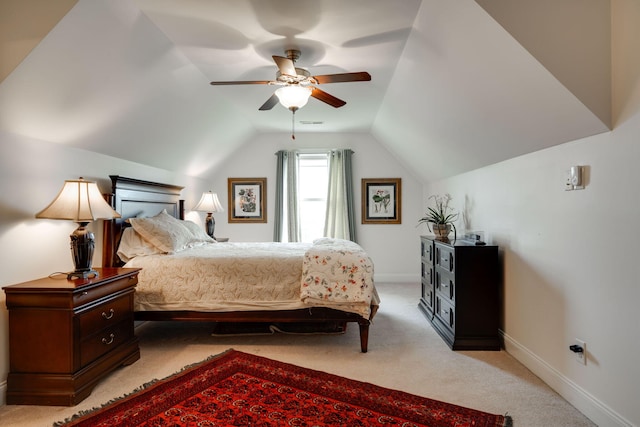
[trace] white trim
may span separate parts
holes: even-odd
[[[582,388],[531,351],[501,330],[500,333],[503,338],[506,352],[516,359],[540,378],[548,385],[587,417],[600,427],[634,427],[634,425],[601,401]]]
[[[421,280],[419,275],[411,274],[374,274],[374,283],[414,283],[419,284]]]

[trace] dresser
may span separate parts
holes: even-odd
[[[133,363],[140,358],[138,339],[134,336],[133,298],[139,269],[113,268],[97,268],[98,277],[93,278],[68,280],[65,275],[49,277],[4,287],[9,315],[9,337],[10,371],[7,378],[6,404],[56,405],[73,406],[87,397],[99,380],[120,366]]]
[[[501,280],[498,247],[489,245],[478,246],[473,242],[462,240],[446,242],[440,241],[430,236],[421,236],[421,297],[418,306],[437,332],[452,350],[499,350],[501,346],[499,331],[502,305],[500,288]]]

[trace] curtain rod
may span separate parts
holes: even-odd
[[[342,150],[344,149],[338,148],[333,148],[331,149],[300,149],[288,150],[282,149],[284,150],[279,150],[275,153],[274,154],[276,155],[281,152],[295,152],[303,154],[309,154],[320,153],[324,152],[329,153],[332,151],[337,150]],[[356,154],[355,153],[352,149],[346,148],[344,150],[349,150],[352,154]]]

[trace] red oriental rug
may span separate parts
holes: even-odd
[[[495,415],[397,391],[233,350],[229,351],[187,368],[181,372],[85,415],[77,416],[66,423],[58,423],[57,426],[150,426],[242,426],[261,427],[284,426],[329,426],[474,427],[511,426],[511,417]]]

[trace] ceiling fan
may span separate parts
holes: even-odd
[[[320,84],[347,82],[370,81],[372,76],[366,72],[345,73],[311,76],[307,70],[295,67],[295,62],[300,56],[300,50],[290,49],[285,51],[287,57],[277,56],[272,57],[278,68],[275,80],[241,81],[212,81],[210,85],[227,85],[258,84],[275,85],[282,86],[258,109],[261,111],[270,110],[279,102],[294,113],[300,108],[306,104],[310,96],[336,108],[344,106],[346,102],[314,86]]]

